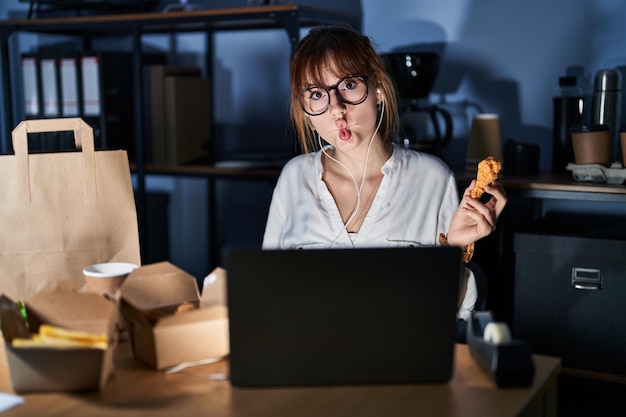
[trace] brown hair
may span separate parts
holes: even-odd
[[[370,90],[369,94],[376,93],[376,89],[380,89],[385,101],[380,130],[383,141],[389,142],[398,132],[399,118],[395,84],[386,71],[384,63],[376,52],[369,38],[346,25],[336,23],[335,25],[314,27],[298,44],[290,61],[291,115],[292,122],[303,152],[307,153],[317,149],[315,133],[307,116],[300,104],[298,95],[312,83],[316,85],[323,85],[323,72],[329,70],[338,77],[349,75],[369,77]]]

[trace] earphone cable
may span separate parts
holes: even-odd
[[[363,173],[360,185],[358,185],[354,176],[350,170],[342,163],[328,154],[322,145],[321,141],[321,137],[318,132],[318,142],[321,150],[327,157],[337,163],[348,172],[355,186],[357,194],[357,200],[354,208],[350,216],[344,224],[341,230],[334,239],[330,242],[329,247],[333,245],[339,237],[354,219],[360,206],[362,188],[364,184],[367,170],[367,165],[372,144],[375,137],[378,132],[381,125],[384,112],[384,98],[381,102],[381,115],[379,119],[375,130],[369,142],[364,162]]]

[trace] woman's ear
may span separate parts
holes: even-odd
[[[376,91],[377,97],[377,104],[379,104],[383,101],[384,97],[381,90],[378,87]]]

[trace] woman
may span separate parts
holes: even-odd
[[[465,191],[460,205],[454,176],[448,167],[436,157],[394,145],[392,141],[398,131],[399,117],[394,84],[368,38],[345,25],[313,28],[299,43],[290,61],[291,117],[304,154],[294,158],[285,165],[278,180],[272,199],[263,242],[263,249],[300,249],[356,247],[429,246],[443,243],[464,248],[469,259],[473,243],[493,232],[507,201],[503,188],[495,182],[484,189],[494,197],[484,204],[468,196],[475,180]],[[468,319],[477,297],[474,278],[470,273],[465,291],[459,303],[458,317]],[[447,241],[439,242],[439,235],[447,237]]]

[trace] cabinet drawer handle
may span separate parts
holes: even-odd
[[[572,267],[572,285],[575,289],[584,290],[597,290],[603,288],[603,275],[601,269],[590,268],[586,268]]]

